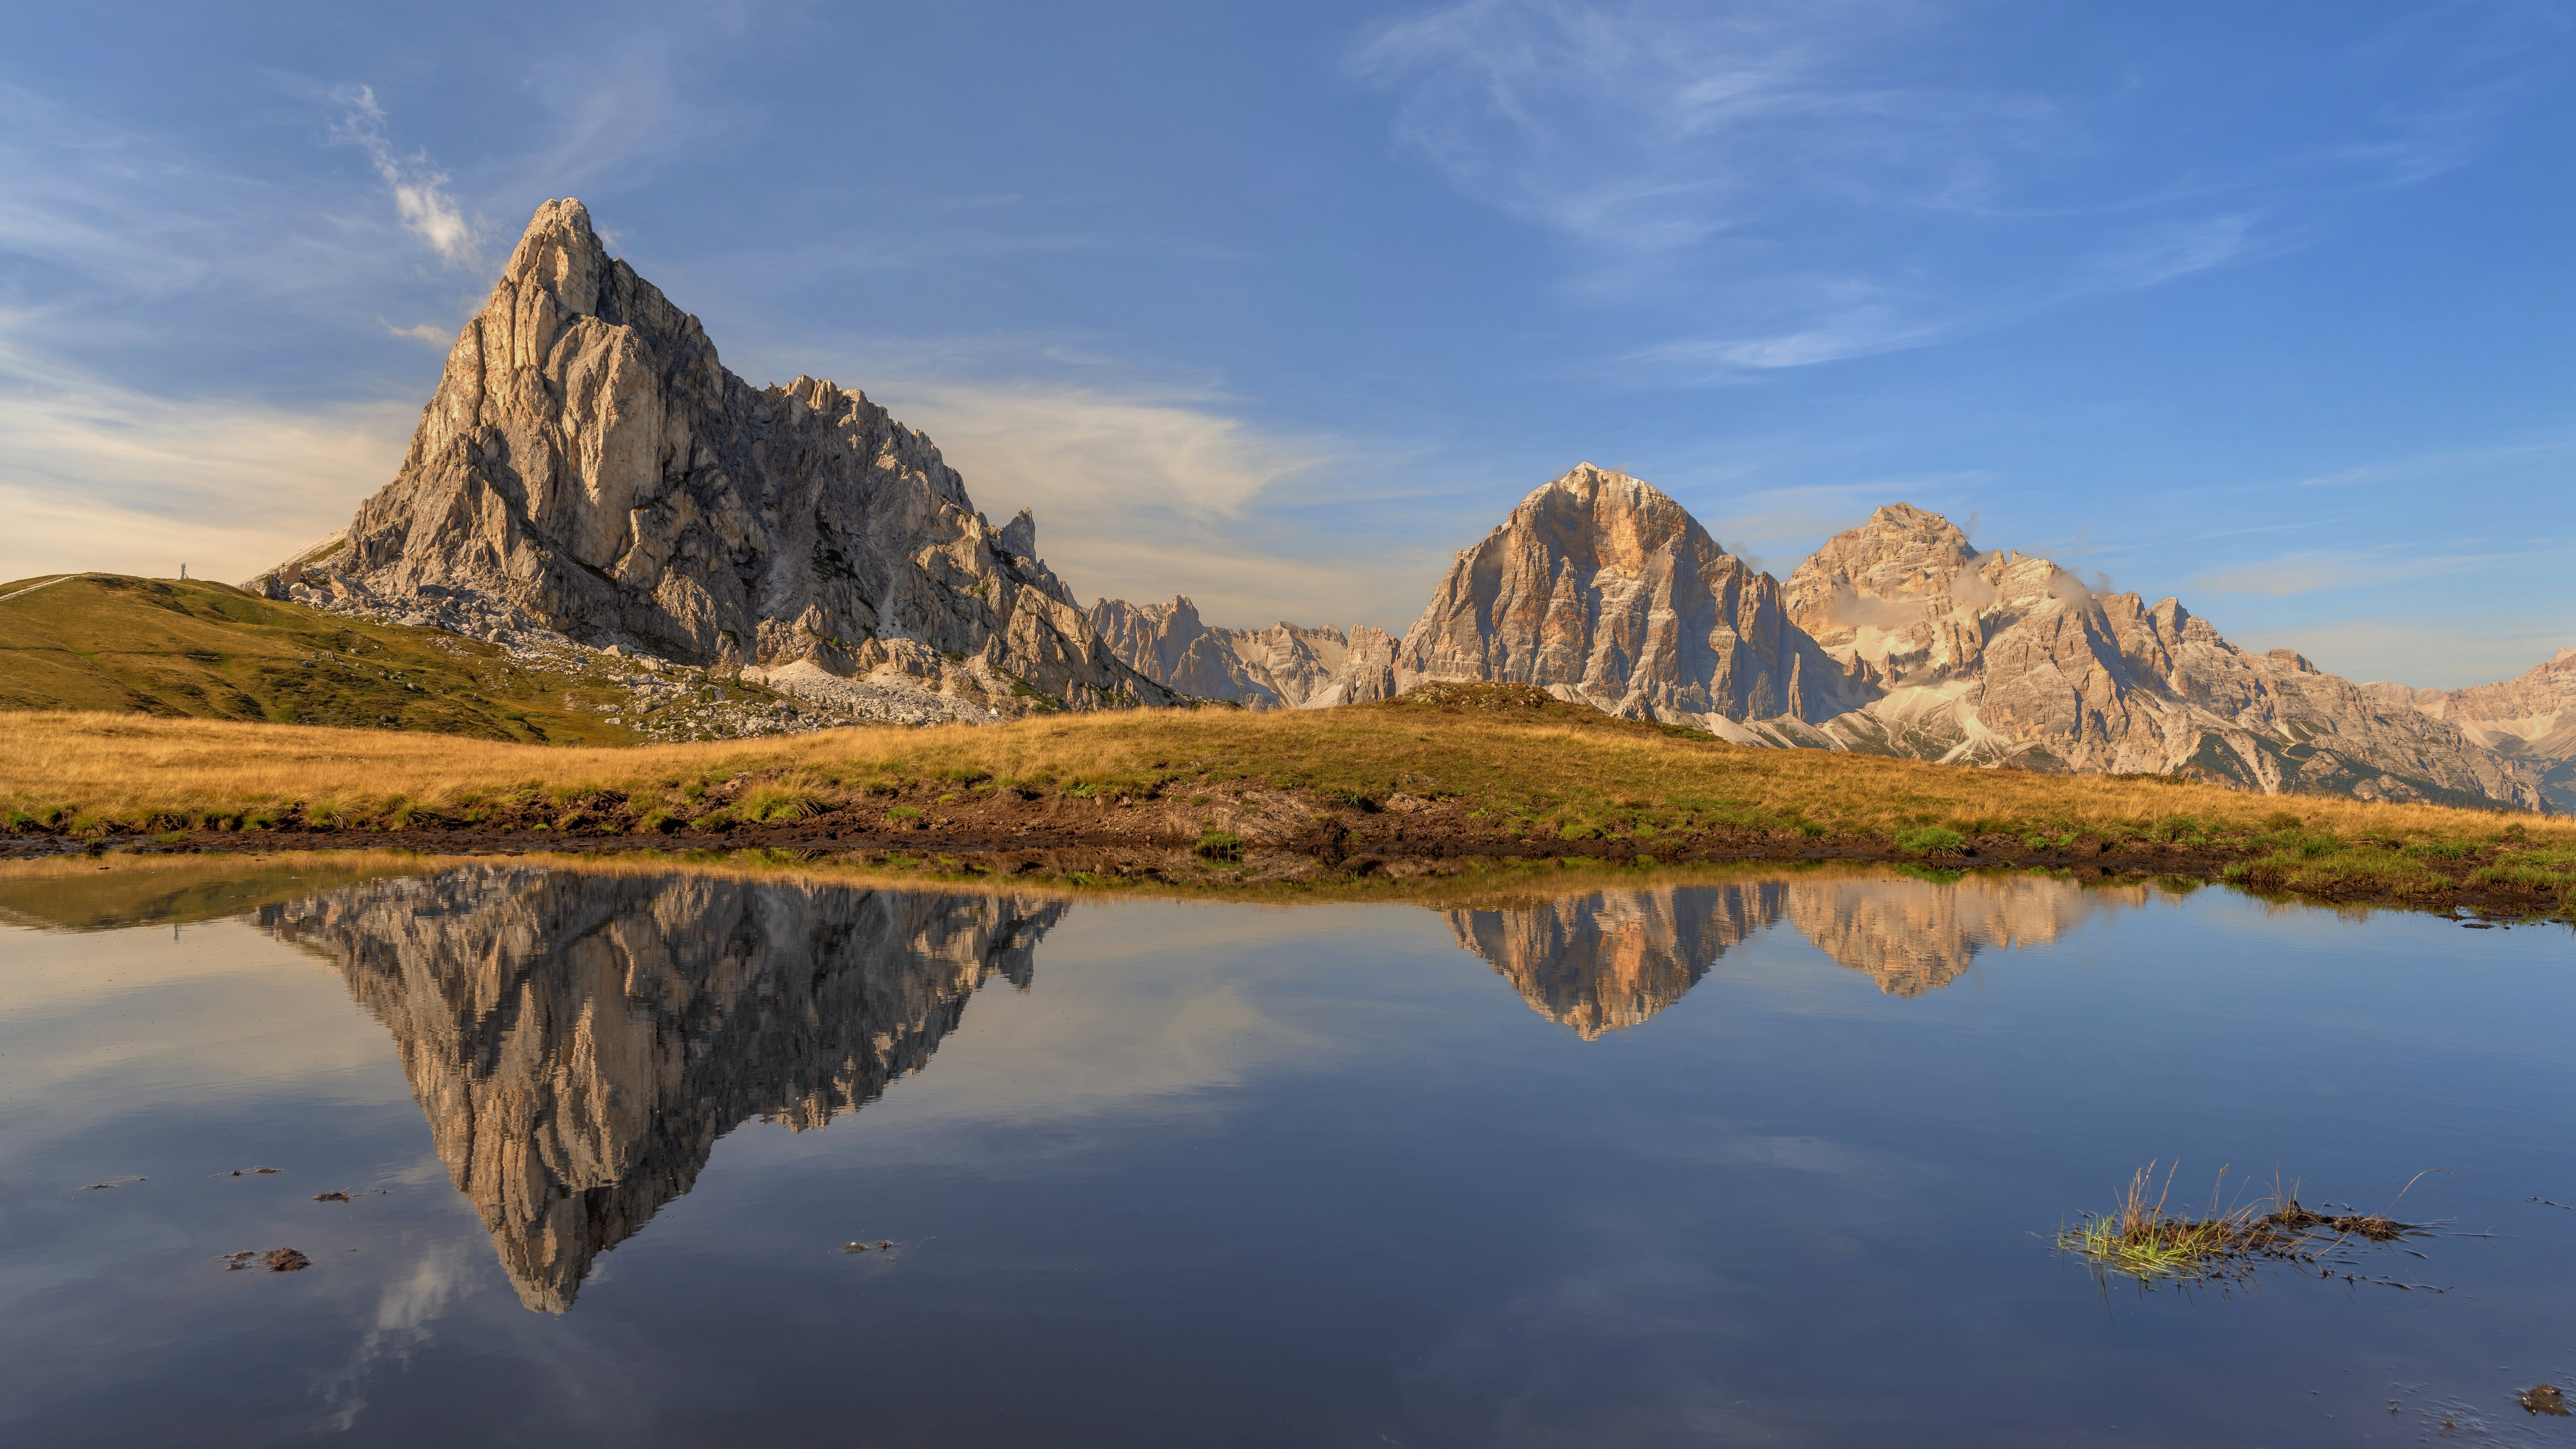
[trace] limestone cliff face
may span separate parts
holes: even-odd
[[[1034,523],[1025,516],[997,529],[980,516],[935,447],[864,396],[812,378],[756,389],[725,369],[699,323],[604,249],[579,201],[557,200],[540,207],[481,313],[463,328],[396,480],[360,507],[344,541],[253,582],[281,598],[318,575],[340,591],[433,610],[453,595],[486,602],[585,644],[623,644],[681,662],[779,672],[780,683],[880,675],[1017,713],[1035,693],[1073,708],[1172,702],[1170,693],[1117,662],[1061,582],[1035,556]]]
[[[689,1190],[719,1137],[754,1116],[802,1131],[873,1101],[893,1078],[922,1069],[986,979],[1029,984],[1034,945],[1067,909],[1061,902],[908,893],[682,874],[600,874],[493,865],[354,886],[262,912],[272,929],[334,961],[357,1000],[387,1025],[451,1179],[482,1216],[503,1267],[529,1309],[565,1312],[595,1256],[638,1232],[661,1206]]]
[[[1104,598],[1091,608],[1089,622],[1114,655],[1137,672],[1184,695],[1240,703],[1253,710],[1310,706],[1332,685],[1351,652],[1351,636],[1338,629],[1301,626],[1282,621],[1268,629],[1240,630],[1205,625],[1191,599],[1177,595],[1170,604],[1137,604]]]
[[[1868,695],[1791,619],[1777,582],[1728,554],[1678,503],[1640,480],[1585,464],[1528,495],[1500,527],[1459,557],[1397,649],[1393,672],[1399,686],[1421,679],[1470,679],[1530,683],[1620,716],[1695,724],[1735,736],[1738,722],[1779,718],[1820,722],[1864,702]]]
[[[2554,810],[2576,813],[2576,649],[2566,649],[2515,680],[2454,690],[2416,689],[2387,683],[2365,686],[2377,700],[2419,711],[2456,729],[2472,742],[2542,773],[2542,789]]]
[[[2419,711],[2396,706],[2286,650],[2257,655],[2238,649],[2172,598],[2150,605],[2135,593],[2097,593],[2048,560],[2005,552],[1981,554],[1942,516],[1897,503],[1829,542],[1795,571],[1784,591],[1791,615],[1838,663],[1879,695],[1856,711],[1784,740],[1966,763],[2006,763],[2051,770],[2191,775],[2270,793],[2302,791],[2391,799],[2536,806],[2540,799],[2538,774]]]
[[[1719,885],[1604,892],[1522,907],[1445,912],[1459,946],[1485,959],[1541,1014],[1589,1040],[1642,1023],[1682,999],[1727,951],[1785,921],[1834,961],[1867,974],[1889,995],[1914,996],[1945,986],[1965,972],[1982,952],[2048,946],[2094,915],[2144,905],[2152,895],[2147,887],[2085,888],[2071,882],[2027,877],[1930,882],[1872,873],[1829,877],[1785,874]]]

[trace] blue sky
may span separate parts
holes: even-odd
[[[19,7],[0,55],[0,509],[0,578],[79,567],[240,577],[335,526],[390,477],[446,350],[539,201],[577,194],[620,254],[705,322],[730,366],[758,383],[812,372],[864,390],[937,439],[992,517],[1035,506],[1043,551],[1082,597],[1194,595],[1212,622],[1409,623],[1443,566],[1531,488],[1586,458],[1651,479],[1773,574],[1894,498],[1947,512],[1985,548],[2021,548],[2153,599],[2174,593],[2242,645],[2291,645],[2352,676],[2454,686],[2512,675],[2576,641],[2576,227],[2576,3],[2183,3],[1371,4],[1301,4]]]

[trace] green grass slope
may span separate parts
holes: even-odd
[[[628,700],[624,692],[603,679],[528,670],[495,646],[434,630],[355,621],[210,582],[84,574],[36,589],[43,576],[1,585],[0,610],[0,709],[135,711],[152,715],[421,731],[530,743],[627,744],[640,737],[594,707]]]

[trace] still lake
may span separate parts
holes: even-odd
[[[278,860],[0,874],[0,1436],[13,1444],[1067,1445],[2576,1445],[2576,1421],[2526,1415],[2514,1391],[2576,1374],[2575,944],[2563,925],[2471,930],[2441,917],[2286,906],[2231,893],[2019,877],[1790,870],[1450,903],[1283,906],[864,888],[810,875]],[[2205,1202],[2214,1176],[2303,1179],[2307,1196],[2445,1224],[2432,1238],[2360,1255],[2365,1283],[2275,1267],[2226,1289],[2140,1291],[2053,1250],[2060,1224],[2110,1202],[2139,1166],[2180,1160],[2176,1197]],[[287,1246],[311,1259],[301,1272],[229,1268],[228,1255]]]

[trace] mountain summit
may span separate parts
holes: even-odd
[[[1791,620],[1777,582],[1727,552],[1680,504],[1642,480],[1584,463],[1528,494],[1499,527],[1458,557],[1395,653],[1396,679],[1482,679],[1530,683],[1617,715],[1692,723],[1736,738],[1739,722],[1780,717],[1821,722],[1869,697]]]
[[[603,247],[581,202],[565,198],[540,206],[483,310],[462,329],[396,479],[361,506],[341,545],[252,582],[281,598],[317,573],[362,596],[447,617],[497,612],[595,646],[615,644],[672,660],[736,670],[815,697],[864,702],[852,679],[966,700],[995,713],[1018,713],[1040,698],[1074,708],[1176,701],[1177,696],[1118,662],[1035,550],[1034,521],[1024,514],[998,529],[981,516],[933,444],[860,394],[811,377],[757,389],[724,368],[700,324]]]

